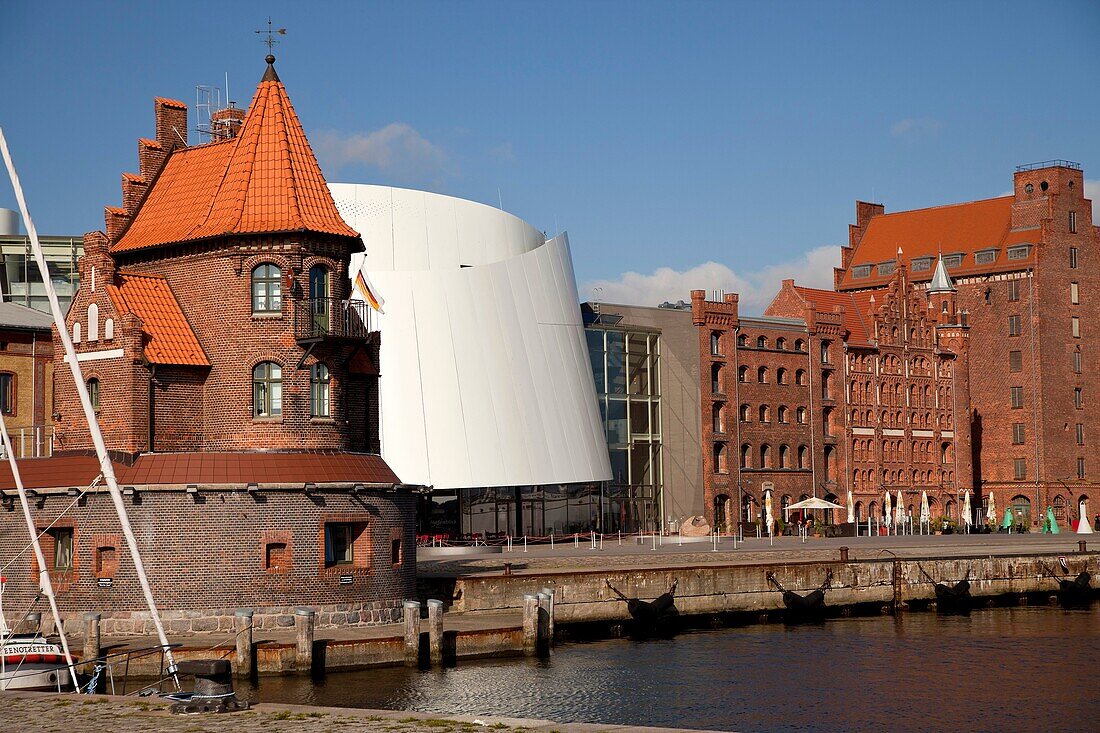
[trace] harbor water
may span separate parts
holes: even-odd
[[[977,610],[968,616],[942,616],[928,612],[888,616],[842,618],[807,626],[760,625],[685,633],[670,639],[637,641],[623,639],[558,645],[549,661],[510,659],[464,662],[452,669],[420,671],[401,668],[334,674],[321,681],[287,677],[262,679],[256,688],[238,688],[243,698],[262,701],[477,715],[499,715],[560,721],[629,724],[740,731],[997,731],[1100,730],[1100,604],[1084,610],[1029,606]]]

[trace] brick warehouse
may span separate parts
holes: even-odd
[[[704,494],[717,522],[727,521],[734,491],[749,505],[759,501],[761,483],[772,480],[777,495],[855,496],[858,517],[880,516],[883,490],[902,491],[908,510],[927,490],[934,514],[959,519],[959,496],[973,488],[976,513],[993,496],[999,517],[1011,506],[1020,524],[1036,526],[1049,505],[1063,525],[1077,518],[1077,503],[1096,498],[1099,460],[1087,441],[1098,420],[1088,377],[1100,368],[1097,353],[1096,260],[1100,234],[1083,193],[1083,173],[1076,163],[1056,161],[1017,168],[1012,196],[885,215],[882,205],[859,202],[832,292],[785,283],[762,319],[738,319],[735,295],[720,303],[705,300],[701,291],[693,294],[693,310],[699,331],[704,442]],[[765,407],[774,413],[784,406],[789,410],[805,406],[807,423],[762,417]],[[776,382],[780,368],[790,375],[792,361],[802,360],[806,384]],[[806,448],[808,461],[773,453],[783,446]],[[792,338],[803,341],[801,356],[790,355]],[[759,515],[743,508],[742,520]]]
[[[414,499],[378,454],[377,356],[380,342],[362,302],[350,299],[349,256],[363,249],[362,239],[340,217],[271,57],[248,111],[231,108],[216,114],[211,142],[188,146],[187,106],[172,99],[155,99],[155,138],[138,140],[140,173],[122,175],[123,206],[105,208],[106,231],[85,234],[80,281],[66,320],[124,494],[158,603],[172,631],[229,629],[235,608],[255,608],[257,626],[286,625],[295,604],[316,607],[321,624],[390,622],[415,588]],[[37,524],[47,531],[44,550],[62,611],[76,624],[82,611],[101,611],[107,633],[143,632],[151,628],[108,495],[93,484],[99,472],[70,371],[56,371],[54,409],[55,457],[20,462],[25,485],[34,492]],[[21,519],[14,510],[11,472],[0,468],[6,513],[0,545],[5,556],[15,556],[27,543]],[[36,591],[36,571],[25,557],[7,572],[12,608],[28,602]]]

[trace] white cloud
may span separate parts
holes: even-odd
[[[769,265],[759,269],[738,273],[722,263],[709,262],[681,271],[663,267],[648,275],[635,272],[625,272],[616,280],[595,280],[581,284],[581,299],[615,303],[653,306],[665,301],[690,300],[690,291],[694,289],[706,290],[709,298],[714,290],[739,293],[740,311],[745,314],[759,314],[765,310],[779,290],[783,279],[793,278],[799,285],[831,289],[833,284],[833,267],[840,265],[840,251],[838,246],[822,246],[809,251],[791,261]]]
[[[893,124],[890,131],[893,137],[914,140],[938,132],[943,126],[942,122],[933,118],[922,117],[924,118],[906,118],[898,121]]]
[[[402,122],[393,122],[379,129],[365,133],[348,133],[336,131],[321,131],[312,137],[318,157],[325,168],[335,172],[348,165],[358,164],[367,166],[408,181],[438,183],[450,170],[449,158],[441,148],[427,139],[409,124]]]

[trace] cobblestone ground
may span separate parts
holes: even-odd
[[[346,731],[367,731],[383,733],[479,733],[483,731],[498,733],[578,733],[664,731],[672,730],[609,725],[560,724],[543,721],[518,721],[510,719],[452,719],[400,712],[263,704],[244,712],[215,715],[171,715],[163,701],[146,699],[41,695],[30,693],[0,693],[0,720],[9,730],[60,733],[87,731],[94,733],[243,733],[340,733]]]

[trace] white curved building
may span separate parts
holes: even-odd
[[[537,532],[589,523],[599,508],[599,483],[612,477],[585,339],[567,235],[549,238],[514,215],[479,203],[433,193],[374,185],[333,183],[330,187],[342,217],[361,234],[366,246],[364,272],[385,303],[378,320],[382,334],[380,394],[383,456],[404,482],[430,486],[437,505],[457,498],[462,518],[455,532]],[[586,483],[594,492],[590,502],[575,499]],[[566,508],[563,520],[554,503],[559,494]],[[363,260],[353,260],[352,273]]]

